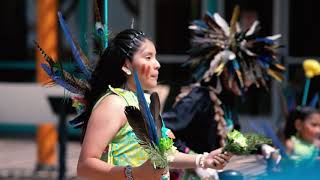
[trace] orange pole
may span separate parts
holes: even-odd
[[[56,60],[58,56],[58,52],[57,48],[58,44],[57,19],[57,10],[58,0],[37,0],[37,23],[36,27],[37,35],[37,40],[43,49],[55,60]],[[36,138],[37,140],[37,170],[48,170],[48,168],[57,166],[57,148],[56,150],[58,136],[55,125],[52,123],[43,123],[38,126]],[[36,50],[36,78],[38,83],[43,84],[47,83],[50,79],[42,69],[40,64],[45,62],[42,56],[38,50]]]
[[[57,163],[57,150],[56,148],[57,144],[57,140],[58,138],[55,126],[51,123],[43,123],[37,128],[37,132],[36,139],[38,148],[37,151],[37,164],[39,169],[37,170],[42,170],[42,167],[55,167]]]
[[[37,40],[43,49],[55,60],[57,59],[58,55],[57,47],[58,43],[57,20],[57,0],[37,0],[37,24],[36,28],[37,32]],[[49,81],[48,77],[42,69],[41,70],[40,64],[44,62],[43,56],[41,55],[39,51],[36,51],[36,62],[37,82],[41,83],[45,83]]]

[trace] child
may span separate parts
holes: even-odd
[[[320,112],[312,107],[303,107],[299,108],[290,114],[285,128],[285,134],[286,142],[285,140],[286,150],[291,164],[294,168],[299,167],[299,168],[303,167],[308,168],[314,167],[318,158],[319,149],[316,144],[320,135]]]

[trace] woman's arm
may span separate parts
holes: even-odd
[[[86,132],[82,146],[80,155],[78,163],[77,171],[78,175],[85,178],[94,179],[126,179],[124,175],[124,167],[115,167],[99,159],[106,147],[112,139],[126,122],[126,118],[124,112],[125,102],[119,97],[115,95],[110,95],[100,102],[100,103],[93,111],[89,120]]]
[[[174,160],[171,164],[170,162],[170,167],[175,168],[181,169],[196,168],[200,167],[204,168],[221,169],[228,163],[232,156],[231,154],[227,153],[222,153],[222,148],[215,150],[205,155],[199,155],[181,153],[181,152],[176,153]]]
[[[187,169],[196,168],[196,160],[197,154],[187,154],[179,152],[177,152],[174,158],[174,161],[170,163],[170,167],[178,169]]]

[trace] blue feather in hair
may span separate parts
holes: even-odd
[[[53,81],[57,84],[63,87],[69,91],[76,94],[79,93],[81,93],[78,89],[72,86],[63,80],[60,76],[55,74],[51,68],[46,64],[42,63],[41,66],[44,71],[49,75],[52,80]]]
[[[63,18],[61,12],[58,12],[59,23],[66,37],[68,43],[70,44],[73,55],[80,69],[86,76],[88,79],[91,75],[90,66],[88,60],[78,45],[73,41],[72,36],[68,28],[68,27]]]
[[[52,77],[53,75],[53,73],[50,67],[46,64],[42,63],[41,66],[45,72],[46,72],[48,76]]]
[[[159,138],[157,135],[156,127],[154,121],[153,117],[149,108],[146,100],[144,94],[144,92],[141,86],[140,82],[138,78],[138,75],[136,71],[134,71],[134,79],[136,86],[136,93],[138,98],[140,109],[144,118],[147,122],[146,123],[148,127],[148,131],[150,136],[149,138],[157,145],[159,145]]]
[[[97,0],[95,0],[95,22],[96,20],[95,25],[95,29],[97,34],[101,36],[104,34],[104,26],[102,22],[102,17],[101,19],[100,11],[99,9]]]
[[[100,55],[106,47],[107,48],[106,46],[108,42],[108,36],[106,32],[107,32],[106,29],[107,27],[104,23],[103,25],[101,14],[100,16],[100,11],[99,9],[97,0],[95,0],[95,34],[95,39],[99,46],[97,50],[97,51]]]

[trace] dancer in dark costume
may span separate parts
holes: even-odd
[[[176,137],[176,145],[180,151],[188,153],[203,153],[224,146],[224,140],[228,131],[234,128],[239,128],[237,121],[237,116],[233,109],[235,96],[243,95],[247,88],[254,84],[258,87],[264,87],[268,89],[267,82],[272,77],[280,82],[283,78],[281,72],[286,69],[276,60],[276,50],[279,46],[276,42],[280,35],[265,37],[258,37],[259,26],[259,22],[255,21],[249,29],[241,29],[237,23],[240,9],[236,6],[229,26],[216,12],[214,15],[206,14],[202,20],[196,20],[188,27],[193,33],[192,43],[193,47],[190,51],[190,59],[185,65],[193,70],[193,79],[195,83],[182,90],[182,93],[177,97],[177,101],[171,110],[162,115],[168,128],[172,130]]]

